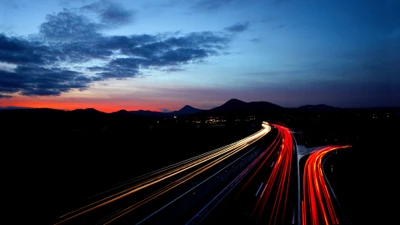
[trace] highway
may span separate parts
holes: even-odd
[[[310,154],[305,162],[302,183],[302,198],[301,202],[302,214],[302,225],[337,224],[346,224],[345,216],[340,214],[340,205],[335,197],[334,193],[324,173],[323,163],[326,156],[336,150],[341,149],[350,148],[350,145],[339,146],[333,145],[320,148]]]
[[[296,218],[298,211],[296,207],[298,185],[296,181],[296,162],[294,159],[295,152],[293,148],[293,140],[289,129],[279,125],[273,124],[274,129],[276,129],[277,134],[273,140],[252,163],[251,163],[205,207],[189,220],[187,224],[209,224],[216,223],[223,218],[229,223],[244,224],[297,224]]]
[[[90,202],[72,211],[58,217],[54,224],[75,224],[79,223],[92,224],[114,224],[129,216],[133,216],[133,223],[144,221],[162,210],[156,206],[168,205],[170,202],[174,202],[181,198],[182,193],[188,193],[200,186],[199,183],[204,182],[218,176],[224,169],[227,173],[227,166],[233,166],[242,160],[254,150],[258,149],[255,145],[258,141],[269,133],[272,128],[267,122],[263,122],[260,130],[251,135],[233,143],[160,169],[122,183],[92,198]],[[211,183],[219,183],[215,181]]]
[[[189,225],[221,223],[221,219],[228,224],[289,224],[293,225],[346,224],[345,216],[339,212],[340,206],[326,177],[323,170],[324,159],[335,150],[349,148],[350,145],[323,146],[315,149],[307,155],[302,155],[301,163],[298,155],[296,141],[288,128],[281,125],[263,122],[260,130],[240,140],[230,144],[121,183],[108,190],[90,198],[87,203],[58,217],[54,224],[185,224]]]

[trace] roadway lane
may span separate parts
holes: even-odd
[[[136,179],[127,182],[98,195],[93,201],[75,210],[65,214],[59,217],[55,224],[59,224],[70,223],[74,224],[85,221],[85,224],[106,224],[113,223],[129,214],[133,212],[137,219],[148,212],[152,214],[155,206],[162,205],[174,198],[178,195],[191,189],[197,182],[193,182],[194,178],[199,177],[203,180],[210,176],[208,173],[226,165],[232,160],[239,158],[249,151],[250,147],[270,132],[271,128],[268,123],[263,122],[261,130],[238,141],[209,152],[191,158],[175,164],[150,173]]]
[[[323,163],[327,156],[334,151],[340,149],[350,148],[350,145],[331,145],[333,146],[328,146],[317,149],[307,157],[305,159],[302,177],[302,198],[301,202],[302,214],[302,224],[305,225],[312,224],[310,225],[329,224],[346,224],[345,215],[341,214],[341,210],[340,205],[337,200],[331,186],[326,178],[324,170]]]
[[[184,191],[177,192],[177,196],[160,207],[160,206],[146,217],[136,223],[137,224],[184,224],[192,216],[211,198],[229,182],[232,177],[234,176],[254,158],[263,150],[256,145],[250,148],[250,150],[219,165],[211,170],[204,173],[194,179],[194,186]]]
[[[293,148],[293,140],[290,131],[285,127],[278,125],[273,125],[277,131],[276,137],[253,162],[246,167],[230,184],[211,201],[208,203],[209,207],[205,207],[203,211],[199,211],[187,224],[213,224],[223,219],[225,223],[246,224],[297,224],[297,215],[296,211],[297,195],[297,176],[292,175],[297,173],[296,167],[295,152]]]

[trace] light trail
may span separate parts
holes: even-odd
[[[127,187],[123,190],[103,198],[59,217],[59,221],[54,224],[56,225],[61,224],[77,217],[114,202],[148,187],[201,165],[207,163],[199,168],[161,188],[142,200],[118,212],[108,223],[113,221],[128,213],[144,204],[165,193],[196,176],[237,153],[254,143],[271,131],[271,127],[267,122],[263,122],[261,130],[238,141],[189,159],[177,163],[144,175],[119,186],[108,190],[109,191],[126,186],[134,182],[145,180],[137,184]]]
[[[169,205],[173,203],[185,195],[191,192],[195,189],[203,184],[207,181],[219,174],[224,170],[225,170],[235,163],[243,158],[252,151],[252,150],[256,148],[254,146],[252,149],[230,163],[226,166],[221,169],[212,175],[205,179],[201,182],[195,186],[188,190],[184,193],[168,203],[148,216],[137,223],[135,224],[140,224],[163,209]]]
[[[265,216],[265,209],[268,205],[269,213],[269,217],[268,224],[277,224],[278,217],[282,219],[279,224],[284,224],[284,220],[286,212],[286,207],[288,199],[289,187],[291,176],[291,167],[293,163],[293,141],[289,129],[283,126],[275,124],[272,125],[278,129],[278,134],[277,139],[281,140],[281,145],[275,145],[275,151],[279,152],[277,160],[273,163],[272,171],[266,182],[261,195],[253,209],[251,216],[255,221],[255,223],[259,223],[262,216]],[[270,158],[266,158],[258,169],[262,168],[267,161],[271,160]],[[270,194],[274,193],[274,195]]]
[[[339,224],[340,222],[337,216],[325,178],[322,167],[323,165],[322,160],[329,152],[339,149],[343,149],[353,147],[350,145],[344,145],[342,146],[336,145],[327,146],[317,150],[310,154],[305,163],[303,177],[303,200],[301,205],[302,207],[302,224],[305,225],[312,224],[310,225],[329,224]]]
[[[203,166],[196,170],[173,182],[158,190],[140,202],[133,205],[127,208],[123,211],[116,217],[104,224],[108,224],[113,221],[128,213],[142,205],[169,191],[178,186],[191,179],[212,167],[217,164],[223,161],[231,156],[236,154],[239,151],[247,147],[249,145],[244,145],[239,148],[235,149],[235,151],[230,152],[220,158],[216,159],[216,160],[209,163],[207,165]]]
[[[236,194],[233,198],[233,203],[239,207],[244,207],[240,204],[245,204],[251,207],[252,211],[246,219],[249,219],[248,224],[295,224],[295,219],[296,209],[295,204],[291,210],[290,199],[294,198],[295,194],[291,195],[290,188],[292,188],[293,176],[295,161],[294,140],[288,128],[274,124],[270,124],[278,130],[276,137],[268,147],[238,176],[190,220],[187,224],[198,224],[230,193],[240,180],[244,180]],[[304,198],[299,206],[299,221],[302,225],[337,224],[341,222],[336,214],[334,205],[332,201],[334,195],[331,196],[322,168],[324,156],[331,151],[351,147],[350,145],[336,145],[323,147],[319,151],[318,149],[311,153],[305,165],[303,177],[302,188],[298,187],[297,198]],[[250,193],[253,197],[255,192],[254,200],[248,198],[250,189],[255,191]],[[300,195],[302,189],[302,197]]]
[[[272,144],[267,148],[255,159],[234,179],[220,192],[209,202],[186,223],[186,225],[197,224],[201,223],[206,216],[233,190],[239,183],[259,162],[266,157],[266,153],[271,154],[271,150],[274,148],[274,144]],[[246,185],[244,185],[240,191],[240,193],[244,189]],[[260,189],[261,188],[261,184],[259,188]],[[275,138],[274,143],[276,142]]]
[[[291,211],[286,212],[288,201],[289,186],[291,178],[294,151],[293,146],[293,140],[290,132],[288,128],[275,124],[270,124],[277,129],[277,135],[270,145],[256,158],[250,166],[251,170],[238,191],[233,198],[233,202],[239,206],[244,202],[249,203],[249,207],[252,207],[248,218],[250,224],[285,224],[284,218],[290,218],[285,213],[291,213]],[[254,186],[256,193],[254,203],[250,203],[247,198],[248,190],[253,187]],[[254,192],[251,193],[254,197]],[[277,220],[282,219],[281,222]],[[292,214],[290,214],[291,219]]]

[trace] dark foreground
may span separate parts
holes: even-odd
[[[140,118],[114,117],[104,117],[104,115],[82,115],[71,117],[61,113],[55,115],[43,112],[35,114],[21,115],[17,113],[2,115],[6,122],[0,129],[2,133],[2,190],[1,194],[5,208],[3,220],[5,224],[22,224],[27,222],[37,224],[52,224],[57,217],[76,208],[83,200],[109,188],[120,182],[133,178],[140,175],[230,143],[255,132],[260,128],[252,123],[234,124],[222,127],[187,125],[169,122],[158,124],[140,121]]]
[[[398,117],[393,119],[376,121],[372,119],[354,120],[355,119],[341,120],[328,120],[324,123],[317,124],[313,126],[301,125],[305,128],[303,135],[303,143],[308,147],[312,147],[330,144],[350,144],[354,147],[337,151],[337,155],[333,154],[327,158],[325,170],[337,198],[347,218],[348,224],[395,224],[397,219],[395,210],[391,205],[395,204],[395,196],[398,196],[398,189],[396,183],[396,169],[398,162],[396,155],[399,148],[399,121]],[[331,167],[333,164],[333,172]]]
[[[2,176],[1,198],[4,205],[0,224],[51,224],[57,216],[74,209],[85,199],[120,182],[215,148],[222,146],[242,138],[258,130],[260,121],[247,123],[229,124],[223,127],[199,126],[195,124],[180,123],[173,120],[159,123],[155,120],[147,120],[139,117],[129,118],[122,116],[108,117],[101,114],[86,114],[82,111],[80,115],[70,116],[60,112],[50,113],[45,110],[39,113],[23,114],[19,112],[7,113],[1,112],[2,125],[0,128],[2,140],[1,154]],[[288,127],[303,131],[302,144],[309,148],[326,144],[352,144],[353,148],[340,151],[328,159],[327,165],[334,164],[334,173],[327,174],[350,224],[393,224],[396,214],[395,210],[397,191],[397,166],[398,136],[398,120],[375,121],[365,120],[333,120],[329,118],[324,122],[302,121],[293,123],[282,120]]]

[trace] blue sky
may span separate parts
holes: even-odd
[[[178,0],[127,1],[107,0],[44,0],[40,1],[18,0],[0,1],[0,106],[50,107],[63,109],[86,108],[95,108],[101,111],[110,112],[121,109],[176,110],[187,104],[204,109],[215,107],[232,98],[248,101],[267,101],[286,107],[295,107],[307,104],[326,104],[338,107],[400,106],[400,54],[398,54],[400,37],[400,1],[392,0]]]

